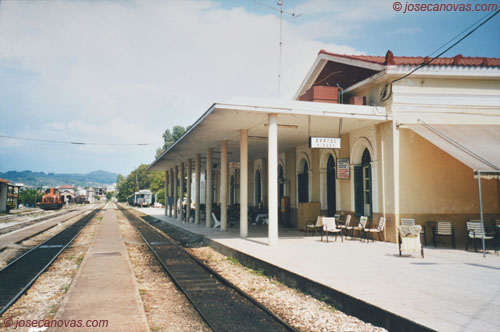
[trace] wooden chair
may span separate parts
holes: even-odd
[[[359,237],[361,241],[362,240],[362,236],[361,232],[364,231],[365,228],[367,228],[368,218],[367,216],[361,216],[360,219],[359,223],[357,226],[353,227],[352,234],[352,239],[354,236],[354,232],[359,233]]]
[[[454,229],[451,222],[449,221],[438,221],[436,226],[434,230],[433,238],[434,246],[437,247],[437,241],[438,237],[450,237],[451,239],[451,244],[453,248],[456,248],[455,241],[455,234]]]
[[[342,230],[346,229],[346,237],[348,233],[348,231],[353,229],[353,225],[351,223],[351,215],[347,215],[345,221],[345,223],[343,224],[338,225],[338,229],[339,228]]]
[[[336,224],[335,219],[334,217],[323,217],[322,219],[323,225],[322,229],[321,242],[323,238],[323,234],[326,233],[326,238],[328,243],[328,233],[334,233],[335,235],[335,242],[338,234],[340,234],[342,242],[343,242],[343,238],[341,229],[337,228]]]
[[[318,216],[316,220],[316,222],[312,221],[308,221],[306,224],[305,232],[305,236],[307,236],[308,231],[312,231],[314,236],[315,233],[323,228],[323,224],[322,219],[325,217],[323,216]]]
[[[401,225],[406,226],[414,226],[415,224],[415,220],[412,218],[401,218]],[[421,225],[421,235],[423,235],[423,243],[426,244],[427,242],[426,237],[425,226]]]
[[[376,228],[364,228],[364,233],[366,237],[367,242],[369,242],[368,235],[368,234],[372,234],[372,241],[374,241],[374,234],[377,233],[381,236],[384,242],[385,242],[384,230],[386,221],[386,219],[385,217],[381,217],[379,220],[379,222]]]
[[[485,242],[486,241],[493,240],[495,253],[496,251],[496,240],[494,236],[488,235],[485,233],[483,233],[483,228],[481,224],[480,220],[470,220],[466,222],[467,231],[466,246],[466,251],[468,250],[468,246],[469,242],[474,242],[475,252],[477,252],[477,240],[483,241],[482,240],[484,235]]]

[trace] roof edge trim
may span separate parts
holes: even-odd
[[[217,103],[213,103],[205,113],[199,118],[198,118],[192,126],[177,140],[171,145],[158,157],[150,164],[146,170],[149,171],[157,162],[180,142],[193,130],[198,126],[198,124],[202,122],[207,116],[213,112]]]

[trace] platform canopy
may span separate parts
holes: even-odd
[[[500,170],[500,125],[464,125],[436,124],[430,125],[423,123],[418,124],[406,124],[406,126],[469,167],[473,170],[494,171]]]
[[[297,101],[276,101],[240,100],[224,103],[215,103],[203,114],[185,134],[154,161],[149,165],[149,170],[162,172],[190,159],[194,159],[199,152],[203,158],[208,148],[214,148],[214,161],[217,162],[217,154],[222,140],[228,140],[229,162],[239,162],[239,151],[240,129],[247,129],[249,137],[248,153],[251,160],[267,156],[268,114],[273,113],[278,114],[278,148],[280,152],[302,145],[307,144],[309,136],[338,137],[342,134],[370,125],[391,120],[391,115],[386,113],[386,109],[383,107]]]

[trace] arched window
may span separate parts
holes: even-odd
[[[371,160],[371,158],[370,153],[368,149],[365,149],[362,156],[362,164],[365,165],[370,164]]]
[[[371,217],[372,215],[372,191],[371,160],[371,156],[369,150],[365,149],[363,153],[361,161],[361,165],[355,167],[354,173],[355,189],[355,209],[356,215],[363,215]]]
[[[308,164],[306,160],[304,160],[303,164],[303,168],[302,172],[298,174],[298,201],[301,202],[309,202],[309,173],[308,175],[309,168]]]
[[[261,186],[261,174],[260,170],[257,170],[255,174],[255,205],[258,205],[261,201],[261,193],[262,195]]]

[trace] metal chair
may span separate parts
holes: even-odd
[[[470,220],[466,222],[467,231],[466,246],[466,251],[468,250],[468,246],[469,242],[474,242],[475,252],[477,252],[477,240],[483,241],[482,240],[484,236],[484,241],[493,240],[495,253],[496,251],[496,240],[494,236],[488,235],[484,232],[480,220]]]
[[[323,225],[322,219],[325,218],[322,216],[318,216],[316,220],[316,222],[312,221],[308,221],[306,224],[305,233],[305,237],[309,231],[312,231],[314,236],[315,232],[316,234],[316,230],[318,230],[322,229]]]
[[[434,230],[433,238],[434,246],[437,247],[437,241],[438,237],[450,237],[453,248],[456,248],[455,241],[455,234],[454,229],[451,222],[449,221],[438,221],[436,226]]]
[[[339,228],[342,230],[346,229],[346,236],[348,235],[348,231],[353,229],[353,225],[351,223],[351,215],[347,215],[346,218],[345,223],[340,225],[338,225],[338,229]]]
[[[354,237],[354,233],[355,231],[360,234],[359,235],[360,240],[362,240],[362,236],[361,232],[366,228],[368,221],[368,217],[366,216],[361,216],[360,219],[359,223],[357,226],[353,227],[352,234],[352,238]]]
[[[323,238],[323,234],[326,233],[326,238],[328,243],[328,233],[334,233],[335,235],[335,242],[337,238],[337,234],[340,234],[342,242],[343,242],[343,238],[341,229],[337,228],[336,222],[334,217],[323,217],[322,219],[323,225],[322,229],[321,242]]]
[[[364,233],[366,237],[367,242],[369,242],[368,235],[368,234],[372,234],[372,241],[374,241],[374,234],[377,233],[381,236],[384,242],[385,242],[384,230],[386,221],[386,218],[384,217],[380,217],[379,222],[376,228],[364,228]]]

